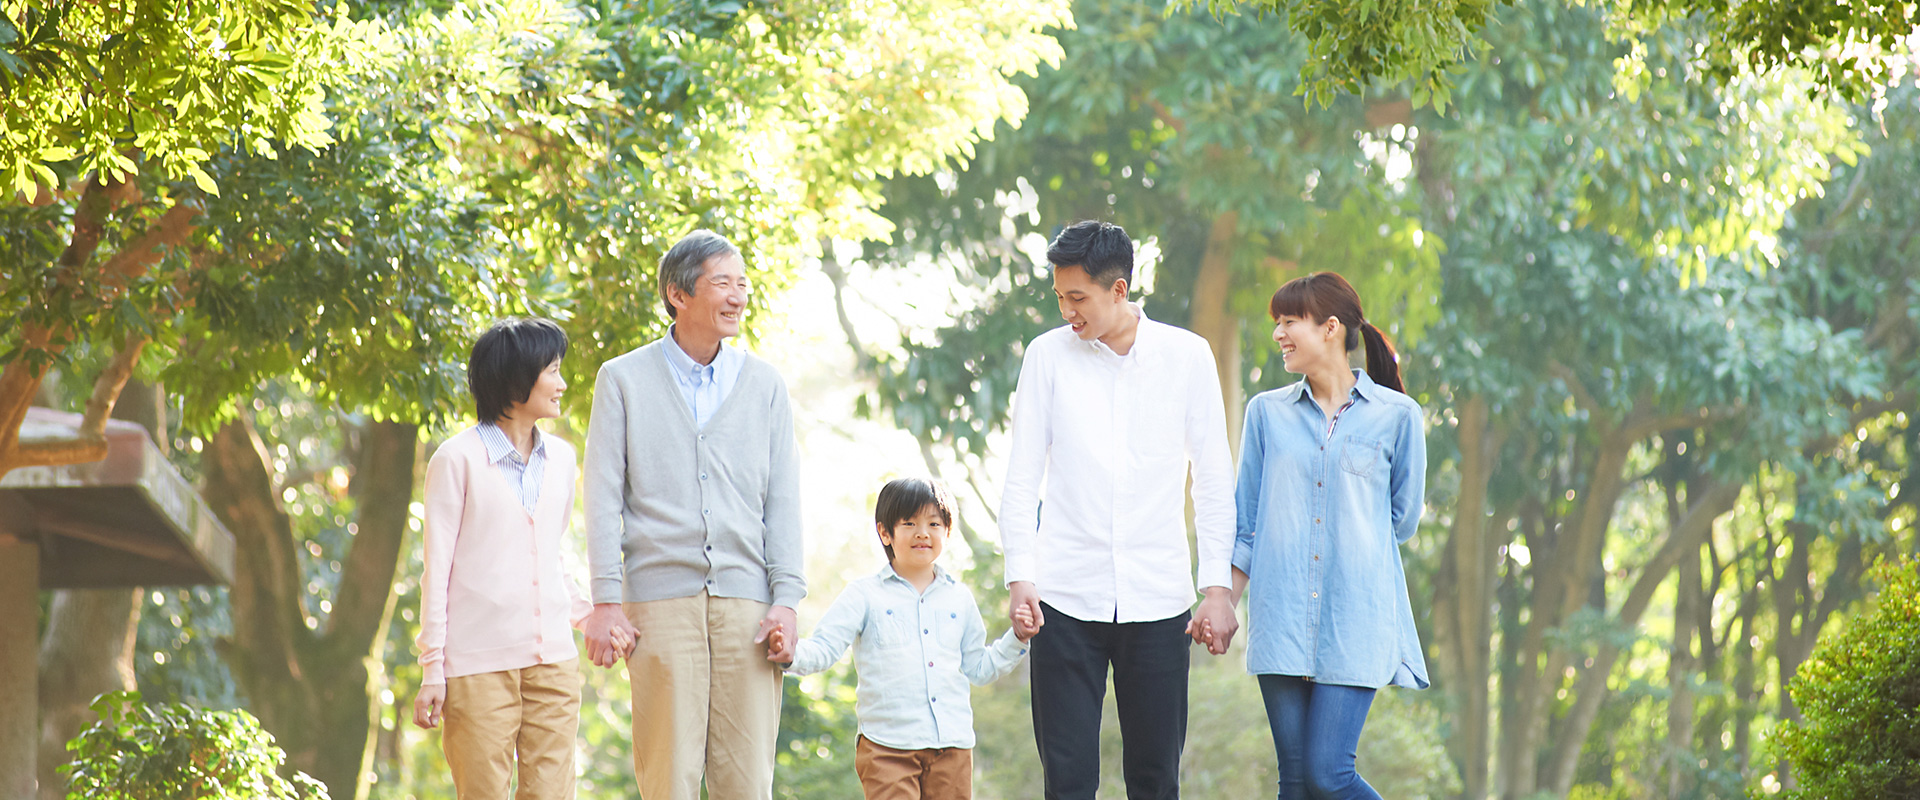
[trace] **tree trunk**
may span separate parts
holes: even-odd
[[[393,604],[392,583],[407,525],[418,445],[416,426],[374,422],[359,431],[362,441],[350,488],[358,500],[357,532],[345,558],[335,603],[323,629],[310,617],[290,522],[275,495],[264,447],[250,425],[238,420],[217,431],[203,459],[207,500],[236,537],[236,573],[231,595],[234,638],[221,643],[221,653],[251,702],[251,709],[287,752],[289,765],[325,783],[336,800],[356,800],[367,795],[375,696],[371,689]]]
[[[1442,594],[1436,584],[1435,611],[1454,635],[1447,661],[1453,674],[1451,690],[1457,714],[1457,734],[1449,742],[1461,771],[1464,799],[1482,800],[1486,797],[1490,759],[1490,703],[1493,569],[1496,553],[1489,536],[1487,493],[1492,471],[1504,439],[1504,430],[1488,426],[1488,405],[1482,397],[1469,397],[1459,404],[1459,493],[1448,550],[1453,580],[1449,591]]]
[[[1731,510],[1740,493],[1740,484],[1722,484],[1703,491],[1696,480],[1698,497],[1689,497],[1691,505],[1681,523],[1672,529],[1660,547],[1635,579],[1618,613],[1618,625],[1633,628],[1650,605],[1659,586],[1687,552],[1695,553],[1711,532],[1714,520]],[[1573,784],[1580,754],[1603,701],[1609,694],[1608,677],[1621,652],[1617,644],[1609,641],[1602,644],[1591,665],[1580,673],[1572,706],[1564,719],[1563,728],[1554,740],[1553,751],[1543,785],[1559,797],[1567,796]]]
[[[1703,603],[1699,552],[1696,547],[1683,555],[1677,569],[1677,582],[1674,612],[1674,630],[1669,651],[1669,696],[1667,713],[1668,787],[1666,797],[1682,798],[1690,789],[1690,776],[1697,770],[1692,764],[1695,706],[1692,683],[1699,666],[1692,648],[1698,609]]]
[[[1237,457],[1245,402],[1241,379],[1242,367],[1240,320],[1231,310],[1232,286],[1232,261],[1236,244],[1238,212],[1225,212],[1213,220],[1191,299],[1189,327],[1192,331],[1206,339],[1213,351],[1225,406],[1230,449]]]

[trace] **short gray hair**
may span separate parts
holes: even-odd
[[[658,272],[659,293],[670,319],[676,317],[677,311],[670,302],[667,291],[669,287],[677,288],[690,297],[696,293],[696,284],[703,275],[705,262],[717,256],[738,255],[740,251],[729,240],[719,234],[707,229],[696,229],[677,242],[660,260]]]

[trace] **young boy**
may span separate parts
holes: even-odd
[[[583,621],[592,607],[562,570],[560,544],[574,504],[577,464],[572,446],[539,430],[536,421],[561,416],[560,399],[567,386],[558,369],[567,348],[567,335],[553,321],[535,318],[497,321],[473,346],[468,378],[480,423],[446,440],[430,459],[424,492],[425,573],[421,581],[421,629],[417,641],[424,678],[415,702],[415,722],[423,728],[445,727],[442,744],[460,800],[506,800],[514,784],[514,766],[519,765],[517,800],[571,800],[574,796],[574,756],[582,683],[571,625]],[[623,653],[631,641],[615,641]]]
[[[868,800],[965,800],[971,797],[973,731],[968,682],[984,685],[1009,673],[1027,653],[1026,641],[1011,631],[989,646],[982,618],[970,592],[936,564],[953,523],[954,501],[945,488],[930,479],[904,478],[887,483],[876,502],[876,530],[890,562],[879,574],[850,583],[822,618],[811,636],[799,642],[788,673],[803,675],[827,670],[852,644],[858,678],[856,711],[860,730],[854,762]],[[1026,628],[1035,628],[1033,619],[1023,619]]]

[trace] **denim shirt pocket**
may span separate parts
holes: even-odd
[[[1342,447],[1340,462],[1344,471],[1359,477],[1370,477],[1382,460],[1381,446],[1373,440],[1358,438],[1349,438]]]

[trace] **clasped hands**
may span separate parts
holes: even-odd
[[[638,643],[639,631],[627,619],[619,603],[596,604],[583,624],[589,661],[597,666],[610,667],[631,655]],[[766,642],[768,646],[768,660],[788,664],[793,658],[793,643],[797,641],[797,615],[793,608],[773,605],[761,621],[754,642]]]

